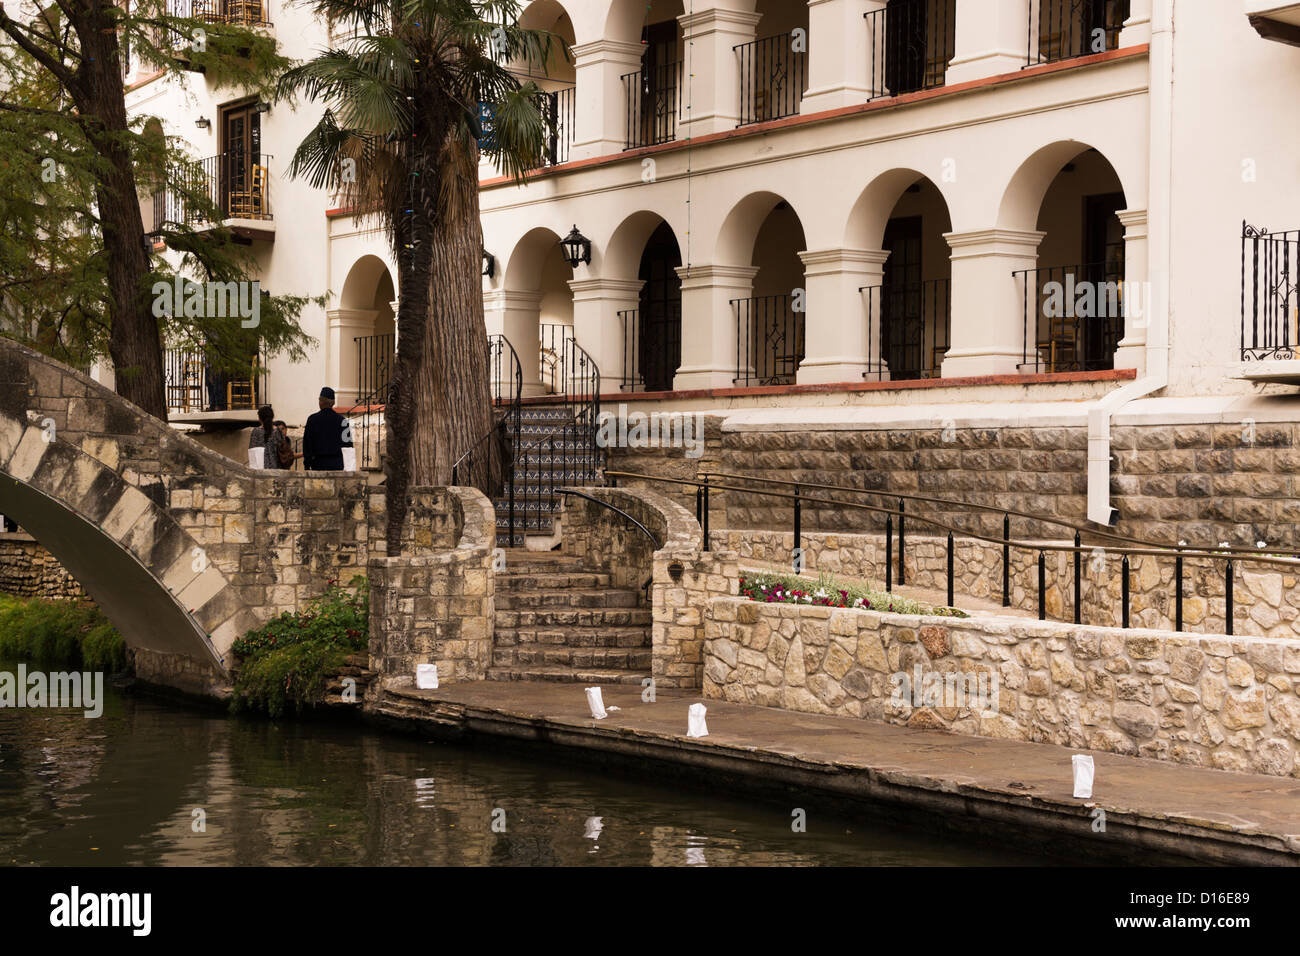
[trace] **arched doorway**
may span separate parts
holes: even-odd
[[[338,366],[329,370],[335,378],[336,401],[339,407],[383,404],[396,355],[394,303],[396,296],[392,275],[385,262],[377,256],[367,254],[356,261],[349,271],[339,298],[339,308],[328,313],[331,346],[338,359]]]
[[[741,358],[737,384],[752,385],[792,384],[805,352],[806,318],[804,268],[799,254],[806,246],[802,222],[787,201],[778,200],[763,220],[756,233],[751,264],[755,269],[752,297],[735,301]]]
[[[673,379],[681,362],[681,281],[676,270],[682,263],[680,249],[671,227],[662,221],[648,239],[640,261],[638,277],[643,283],[639,293],[637,347],[638,364],[637,371],[641,387],[648,391],[671,390]]]

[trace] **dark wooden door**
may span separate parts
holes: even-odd
[[[1122,296],[1117,304],[1111,301],[1108,290],[1123,282],[1125,250],[1123,225],[1115,214],[1126,206],[1123,193],[1110,193],[1085,197],[1084,234],[1084,258],[1087,280],[1094,285],[1095,315],[1082,317],[1082,367],[1088,369],[1112,369],[1115,349],[1123,334]]]
[[[221,145],[219,178],[220,186],[220,206],[229,215],[232,194],[248,192],[252,184],[252,167],[260,162],[260,115],[254,102],[250,101],[223,109],[221,115]]]
[[[640,374],[647,391],[671,390],[673,378],[680,364],[681,338],[681,282],[675,270],[681,263],[680,250],[671,229],[662,222],[647,242],[640,265],[639,278],[644,281],[638,298],[641,327],[638,345],[640,360]]]
[[[882,281],[882,352],[889,367],[891,380],[920,378],[923,369],[924,319],[922,277],[922,216],[891,219],[887,224],[883,246],[890,254],[884,266]]]

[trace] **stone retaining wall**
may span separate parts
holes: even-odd
[[[24,598],[67,598],[84,597],[84,592],[80,586],[48,551],[24,532],[0,532],[0,592]]]
[[[1300,739],[1300,639],[1238,639],[983,617],[960,620],[753,602],[742,598],[716,598],[707,607],[703,690],[705,696],[805,712],[857,717],[973,735],[1016,739],[1163,759],[1216,769],[1300,776],[1294,755]],[[998,692],[989,709],[962,705],[961,697],[894,696],[905,674],[912,682],[918,673],[954,676],[947,686],[971,688],[980,677]]]
[[[493,552],[495,548],[495,514],[491,502],[474,488],[414,488],[411,496],[429,525],[428,544],[418,544],[399,557],[372,557],[368,566],[370,585],[370,667],[382,677],[413,681],[417,664],[437,664],[440,682],[483,680],[491,655],[494,603]],[[453,533],[455,542],[446,548]],[[418,542],[425,536],[417,531]]]

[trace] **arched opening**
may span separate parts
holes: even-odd
[[[557,391],[562,375],[561,365],[565,342],[573,338],[573,296],[569,284],[574,275],[572,268],[564,258],[559,235],[547,227],[537,227],[527,232],[515,245],[505,268],[501,289],[485,294],[485,319],[489,335],[502,334],[513,350],[520,364],[524,395],[548,394]]]
[[[330,314],[330,331],[339,356],[337,375],[336,397],[339,407],[383,404],[395,359],[396,349],[396,330],[393,306],[396,296],[392,274],[383,260],[372,254],[359,259],[349,271],[340,296],[340,308]]]
[[[1079,143],[1057,144],[1037,153],[1014,178],[1003,203],[1003,215],[1026,217],[1032,208],[1034,226],[1042,235],[1035,268],[1015,272],[1023,310],[1027,371],[1049,372],[1102,370],[1114,368],[1115,350],[1124,333],[1125,260],[1125,229],[1117,214],[1126,208],[1125,192],[1115,169],[1099,151]],[[1068,156],[1062,160],[1060,150],[1068,147]]]
[[[653,0],[647,6],[637,35],[626,36],[629,41],[640,40],[643,50],[640,70],[622,76],[627,113],[626,148],[645,147],[677,139],[683,90],[682,69],[684,58],[683,39],[678,19],[685,12],[681,0]],[[625,34],[634,21],[632,11],[637,5],[630,3],[614,3],[611,10],[609,27]],[[607,29],[606,37],[617,36]]]
[[[542,106],[552,128],[546,139],[537,166],[555,165],[569,161],[575,130],[576,90],[576,69],[571,51],[577,40],[571,16],[557,0],[534,0],[520,17],[519,24],[522,28],[544,31],[552,35],[549,53],[545,63],[515,62],[511,71],[523,79],[533,81],[544,91]]]
[[[538,309],[539,370],[544,391],[549,394],[554,394],[562,389],[564,342],[574,337],[573,296],[568,284],[574,277],[573,269],[564,257],[563,250],[557,241],[546,255],[542,267],[538,290],[540,295]]]

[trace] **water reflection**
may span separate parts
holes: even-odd
[[[1041,863],[1032,858],[809,812],[807,833],[792,833],[787,809],[656,780],[613,776],[555,761],[531,760],[376,733],[347,725],[243,720],[112,694],[100,719],[87,721],[79,712],[0,710],[0,862],[21,864],[526,865],[657,865],[668,866]]]

